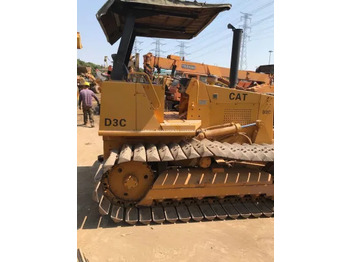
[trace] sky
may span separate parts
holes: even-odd
[[[247,34],[246,55],[246,62],[241,69],[250,70],[255,70],[258,66],[270,63],[274,63],[274,52],[268,52],[274,50],[274,1],[268,0],[207,0],[206,3],[213,3],[219,4],[228,3],[232,5],[231,10],[221,12],[212,23],[208,26],[197,36],[190,40],[181,40],[185,45],[185,60],[202,63],[226,67],[230,67],[230,62],[232,46],[232,31],[226,28],[229,22],[236,28],[243,28],[243,24],[242,13],[246,13],[251,14],[248,24],[250,28],[243,33]],[[96,18],[96,13],[107,0],[77,0],[77,30],[81,34],[83,49],[77,50],[77,57],[82,60],[98,64],[102,66],[106,55],[111,62],[111,54],[118,52],[119,40],[112,46],[108,43],[104,34]],[[160,39],[161,43],[161,56],[165,57],[170,54],[174,54],[179,55],[180,47],[180,41],[172,39]],[[141,56],[149,52],[154,53],[156,38],[136,37],[137,47],[140,51]],[[140,64],[142,67],[142,58]]]

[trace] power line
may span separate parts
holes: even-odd
[[[228,32],[220,38],[216,38],[212,40],[214,41],[208,42],[207,43],[207,44],[199,48],[198,49],[198,46],[196,50],[192,52],[192,54],[197,53],[201,51],[202,53],[206,53],[208,49],[205,48],[209,47],[213,47],[217,48],[216,47],[214,44],[219,42],[224,39],[228,39],[226,38],[233,33],[230,32]]]
[[[254,31],[254,29],[252,35],[251,35],[252,37],[259,36],[259,35],[268,33],[272,31],[273,33],[274,25],[270,25],[270,26]]]
[[[256,4],[254,3],[248,3],[250,2],[246,3],[246,5],[239,9],[242,10],[244,11],[245,10],[252,5]]]
[[[216,54],[218,54],[222,52],[222,51],[229,52],[231,49],[230,42],[226,41],[224,41],[219,45],[212,46],[216,48]],[[198,58],[203,57],[203,54],[206,53],[210,53],[209,51],[213,49],[211,47],[210,49],[206,49],[204,53],[199,54],[191,58],[191,61],[193,61]],[[228,49],[229,50],[225,50],[222,48],[227,47]],[[228,40],[230,39],[228,38],[227,38]]]
[[[272,14],[268,16],[257,21],[250,25],[253,26],[259,24],[262,22],[271,18],[274,17],[274,14]]]
[[[206,29],[197,37],[193,39],[189,40],[192,42],[190,43],[196,43],[196,42],[205,40],[213,36],[217,36],[218,35],[218,31],[217,26],[222,25],[224,24],[222,23],[218,23],[219,19],[215,20],[214,19],[213,25],[218,24],[216,27],[211,28],[211,30],[204,31],[206,30]],[[239,22],[239,19],[237,19],[233,22],[231,22],[231,24],[235,24]],[[224,29],[226,25],[224,25],[223,27]],[[226,33],[226,30],[222,30],[225,31]],[[227,14],[230,15],[232,14]],[[222,16],[221,18],[223,18]]]
[[[273,34],[270,35],[270,34],[266,35],[263,35],[251,38],[251,42],[252,41],[260,40],[273,37]]]
[[[203,51],[204,48],[209,47],[216,43],[221,41],[223,38],[227,38],[227,37],[232,34],[226,30],[223,30],[226,28],[225,25],[221,25],[223,26],[219,26],[224,29],[219,31],[218,32],[217,28],[214,28],[212,33],[204,36],[200,38],[195,38],[191,43],[196,50],[192,52],[192,54],[201,51]],[[197,44],[196,45],[193,41],[197,39],[202,40],[201,43]],[[230,23],[232,24],[236,24],[241,20],[237,19],[233,22]],[[211,38],[208,40],[212,40],[212,39],[214,40],[209,42],[205,40],[209,39],[207,38]],[[215,37],[210,37],[208,36],[212,35]],[[225,33],[222,36],[221,32]],[[223,37],[219,38],[217,38],[221,36]],[[203,43],[205,45],[200,45]],[[202,39],[205,38],[207,39]]]
[[[267,3],[249,12],[253,14],[271,5],[272,4],[274,4],[274,1]]]

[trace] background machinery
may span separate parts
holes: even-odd
[[[147,53],[144,57],[144,69],[151,79],[156,75],[156,81],[161,83],[166,82],[166,98],[168,103],[167,108],[172,108],[180,101],[181,95],[179,91],[179,84],[177,80],[173,81],[174,79],[182,77],[189,78],[195,78],[207,84],[208,76],[216,76],[216,84],[222,86],[229,86],[229,79],[230,69],[228,68],[181,60],[180,56],[173,55],[169,55],[165,58],[155,56],[151,53]],[[235,88],[260,93],[274,93],[273,74],[261,71],[261,68],[265,69],[265,66],[260,66],[257,71],[238,70],[238,82]],[[162,76],[163,82],[159,81],[161,69],[171,70],[171,74],[167,76]]]
[[[77,69],[77,98],[79,98],[79,92],[81,91],[83,83],[87,82],[90,84],[89,89],[93,91],[94,93],[98,93],[99,86],[98,85],[96,79],[92,73],[92,68],[87,66],[79,66],[78,64]],[[82,49],[82,44],[81,37],[79,32],[77,32],[77,49]]]
[[[188,61],[181,60],[180,56],[173,55],[169,55],[165,58],[155,56],[151,53],[147,53],[144,57],[144,67],[152,73],[153,73],[156,68],[158,72],[162,69],[171,70],[171,76],[173,77],[177,76],[190,78],[193,77],[198,79],[204,82],[206,82],[208,75],[214,75],[220,78],[228,80],[229,79],[230,69],[228,68],[205,64]],[[270,78],[268,74],[264,73],[242,70],[238,70],[238,86],[247,87],[254,86],[252,85],[270,84]]]
[[[81,37],[79,32],[77,32],[77,49],[82,49]]]
[[[127,67],[135,36],[152,37],[161,37],[173,39],[190,39],[197,35],[221,12],[231,8],[231,4],[207,4],[186,1],[110,0],[97,12],[97,18],[109,43],[113,44],[120,39],[120,43],[117,54],[113,54],[113,68],[110,80],[102,82],[100,126],[99,133],[103,138],[104,153],[102,162],[95,176],[96,186],[92,196],[99,206],[99,212],[103,215],[109,215],[115,223],[125,221],[130,224],[155,222],[157,223],[209,219],[207,220],[246,217],[273,216],[274,177],[273,170],[273,96],[233,89],[237,82],[237,68],[242,30],[231,27],[234,34],[230,75],[230,88],[206,84],[194,78],[180,80],[181,92],[186,95],[186,99],[180,103],[180,113],[184,116],[181,120],[178,112],[164,112],[164,100],[165,85],[153,84],[148,75],[141,72],[128,73]]]

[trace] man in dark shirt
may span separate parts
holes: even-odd
[[[92,91],[88,89],[89,85],[88,81],[83,84],[83,90],[80,91],[79,100],[79,104],[78,102],[79,108],[80,110],[81,108],[81,104],[83,105],[84,123],[84,125],[86,125],[89,117],[90,123],[91,123],[91,127],[94,127],[94,123],[92,105],[92,96],[97,101],[98,105],[100,104],[97,97],[96,96],[93,91]]]

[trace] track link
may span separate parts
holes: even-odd
[[[171,223],[195,221],[214,220],[236,219],[241,218],[268,217],[274,216],[273,205],[273,201],[269,199],[261,198],[258,200],[246,200],[234,198],[228,198],[221,201],[216,200],[209,202],[206,201],[198,202],[191,201],[187,203],[178,203],[148,207],[138,207],[134,206],[128,207],[119,206],[115,205],[111,205],[109,209],[111,213],[103,213],[103,215],[109,215],[115,223],[125,222],[131,225],[140,224],[148,224],[155,223],[160,224],[166,222]]]
[[[104,173],[114,165],[131,161],[155,163],[156,162],[169,162],[202,158],[207,157],[222,158],[228,160],[232,160],[256,162],[274,162],[274,144],[241,144],[236,143],[230,144],[225,142],[223,143],[206,139],[200,141],[195,139],[191,139],[187,141],[181,141],[180,143],[160,144],[139,144],[133,145],[125,144],[119,149],[112,150],[108,158],[103,163],[103,167],[99,168],[99,169],[95,176],[95,182],[99,181]]]

